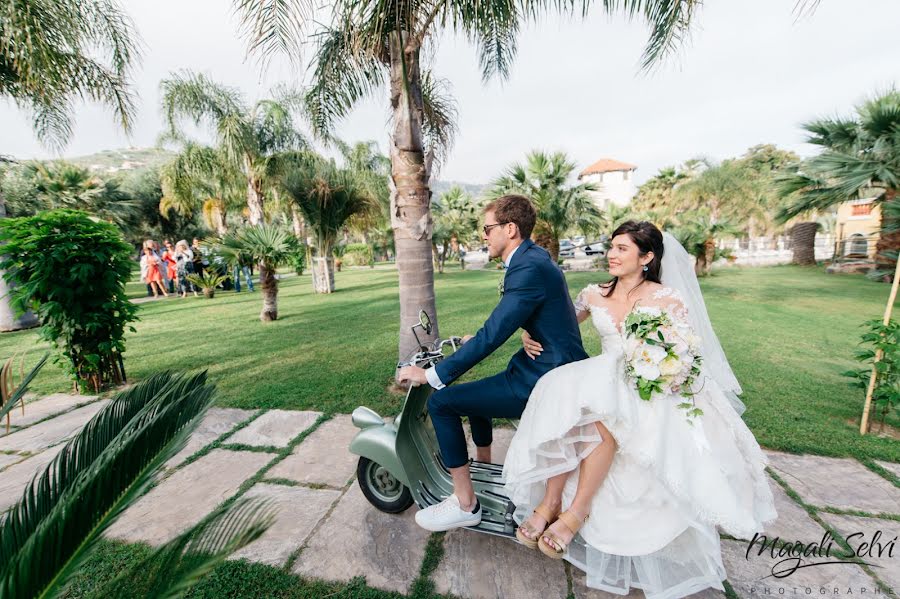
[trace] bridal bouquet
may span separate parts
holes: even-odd
[[[675,322],[664,311],[654,307],[639,307],[632,311],[625,320],[625,344],[626,374],[635,383],[640,397],[647,401],[656,398],[682,398],[677,407],[684,409],[689,422],[703,413],[691,400],[694,394],[693,384],[700,373],[702,358],[700,354],[700,340],[686,325]]]

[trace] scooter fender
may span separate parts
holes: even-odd
[[[380,426],[368,427],[356,434],[349,447],[351,453],[367,458],[381,465],[393,476],[409,488],[410,484],[409,479],[397,455],[396,449],[397,429],[393,424],[385,424]]]

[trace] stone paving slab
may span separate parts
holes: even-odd
[[[822,512],[819,516],[841,534],[851,547],[862,560],[873,567],[872,569],[876,576],[896,592],[900,594],[900,550],[897,539],[900,534],[900,521],[835,514]]]
[[[39,452],[72,436],[76,433],[107,404],[109,400],[100,400],[73,411],[62,414],[47,421],[15,432],[0,438],[0,451],[20,451]]]
[[[824,595],[844,597],[850,595],[847,591],[851,590],[853,595],[863,595],[872,594],[876,587],[875,581],[856,564],[831,564],[807,567],[797,570],[783,578],[772,577],[772,567],[784,558],[778,557],[772,558],[768,551],[760,556],[756,550],[746,557],[747,541],[722,540],[723,560],[730,583],[739,597],[753,599],[783,595],[800,596]],[[809,562],[832,561],[827,558],[803,558]]]
[[[357,576],[364,576],[369,586],[405,593],[418,575],[424,555],[429,533],[414,523],[414,507],[401,514],[386,514],[371,506],[361,492],[358,483],[354,482],[341,499],[330,516],[312,536],[296,561],[293,571],[300,575],[338,581],[348,581]]]
[[[877,464],[889,471],[899,478],[900,478],[900,463],[880,461],[876,461]]]
[[[278,567],[284,566],[292,553],[302,545],[341,494],[339,490],[317,489],[260,483],[249,490],[244,496],[248,498],[262,498],[272,500],[278,510],[275,523],[260,538],[231,556],[229,559],[245,559]]]
[[[645,596],[642,590],[633,588],[627,595],[621,595],[597,589],[587,587],[585,574],[580,570],[574,566],[570,566],[572,572],[574,599],[619,599],[623,597],[627,599],[644,599]],[[710,588],[695,594],[686,596],[686,599],[724,599],[727,595],[722,591]]]
[[[10,413],[12,425],[19,427],[28,426],[46,418],[71,410],[77,406],[89,403],[98,400],[96,396],[56,393],[34,401],[26,400],[25,415],[22,416],[21,408],[17,407]],[[2,436],[5,432],[5,427],[0,432]]]
[[[267,478],[282,478],[306,484],[324,484],[336,488],[343,488],[354,475],[359,456],[349,453],[349,444],[359,430],[352,423],[349,415],[339,415],[321,425],[293,450],[292,454],[279,463],[267,473]]]
[[[186,459],[224,434],[232,430],[238,423],[242,422],[254,414],[256,410],[246,410],[230,408],[210,408],[188,440],[184,448],[165,464],[165,468],[174,468]]]
[[[900,514],[900,490],[889,481],[871,471],[855,460],[844,458],[835,458],[807,455],[796,455],[769,451],[768,455],[770,460],[770,465],[789,486],[793,489],[809,504],[819,507],[828,506],[843,509],[882,513]]]
[[[226,442],[230,444],[238,444],[261,447],[285,447],[291,440],[314,424],[321,412],[280,410],[272,409],[259,417],[227,439]]]
[[[39,454],[31,456],[16,464],[8,467],[0,473],[0,512],[4,511],[19,501],[26,486],[38,472],[42,471],[65,446],[60,444]]]
[[[11,465],[23,460],[24,456],[17,454],[10,454],[0,453],[0,471],[7,466]]]
[[[531,550],[511,539],[465,530],[458,529],[447,533],[444,540],[444,557],[433,576],[436,591],[440,594],[451,594],[469,599],[517,599],[527,597],[565,598],[567,593],[568,584],[563,562],[550,560],[537,550]]]
[[[789,542],[800,541],[808,544],[821,539],[826,530],[808,514],[798,503],[788,496],[785,490],[777,482],[770,480],[770,487],[773,493],[775,508],[778,515],[775,521],[767,524],[765,532],[770,538],[776,536]]]
[[[244,481],[254,475],[273,458],[274,454],[259,452],[236,452],[220,449],[216,449],[168,477],[139,500],[116,521],[107,532],[108,537],[134,542],[142,541],[155,545],[165,543],[199,522],[218,505],[233,495]]]

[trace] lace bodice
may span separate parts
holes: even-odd
[[[615,317],[603,303],[603,298],[600,285],[592,284],[584,288],[578,295],[574,303],[577,312],[580,316],[585,312],[589,312],[595,329],[600,336],[603,353],[622,350],[624,338],[621,330],[622,322],[615,322]],[[661,287],[634,307],[657,307],[668,313],[672,318],[683,322],[687,322],[687,310],[677,290],[669,287]]]

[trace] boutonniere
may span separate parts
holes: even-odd
[[[504,294],[505,272],[504,271],[504,275],[499,279],[497,287],[499,296],[502,297]]]

